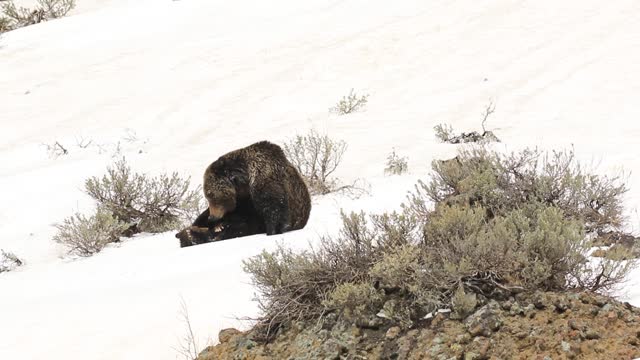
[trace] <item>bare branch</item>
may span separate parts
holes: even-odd
[[[180,303],[181,307],[180,312],[180,316],[186,327],[186,333],[179,343],[178,347],[173,347],[174,351],[175,350],[187,360],[196,360],[198,356],[199,352],[199,348],[191,325],[187,307],[186,303],[183,297],[181,295],[180,299]]]
[[[495,105],[494,104],[491,100],[485,109],[485,110],[483,114],[483,118],[481,124],[483,132],[483,134],[486,133],[485,124],[489,116],[494,113],[495,109]]]
[[[318,194],[323,195],[336,191],[340,187],[337,180],[330,177],[339,165],[346,150],[347,146],[343,140],[337,141],[330,138],[326,135],[320,135],[312,129],[306,136],[298,135],[293,139],[283,145],[283,149],[288,159],[297,169],[306,182],[312,195]]]
[[[76,146],[81,147],[79,148],[85,149],[89,147],[92,143],[93,141],[89,139],[90,140],[85,139],[84,137],[80,137],[79,140],[76,136]]]

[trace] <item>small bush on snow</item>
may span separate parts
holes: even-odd
[[[61,224],[55,224],[58,231],[53,240],[65,246],[70,254],[82,256],[89,256],[99,252],[109,243],[118,242],[121,235],[131,225],[115,218],[111,212],[103,208],[99,207],[94,215],[88,218],[78,212],[73,216],[65,219]]]
[[[482,133],[475,131],[464,133],[464,132],[458,135],[454,135],[454,131],[450,124],[439,124],[434,127],[436,137],[443,142],[454,144],[467,143],[479,143],[500,142],[496,135],[491,131],[486,130],[485,125],[489,116],[494,113],[495,109],[493,102],[490,102],[485,109],[481,123],[482,129]]]
[[[396,154],[395,149],[393,149],[391,154],[388,155],[386,165],[384,172],[388,175],[402,175],[408,171],[408,166],[407,162],[406,157],[401,157]]]
[[[189,190],[189,179],[181,179],[176,172],[170,175],[162,174],[158,178],[132,172],[123,157],[111,167],[107,167],[107,173],[101,177],[92,177],[85,181],[85,192],[98,202],[96,213],[88,218],[78,213],[56,225],[58,231],[53,240],[66,246],[70,254],[88,256],[99,252],[109,243],[118,242],[121,236],[130,236],[139,232],[160,232],[177,229],[187,224],[200,213],[200,209],[204,207],[200,194],[200,189]]]
[[[24,261],[20,259],[14,254],[10,252],[6,252],[0,249],[0,273],[5,272],[11,271],[18,267],[23,265]]]
[[[454,132],[452,126],[448,124],[439,124],[434,127],[435,135],[437,138],[443,142],[449,142],[450,139],[454,137]]]
[[[181,178],[175,172],[170,175],[164,174],[157,177],[150,177],[146,175],[132,172],[131,168],[127,165],[126,160],[123,158],[107,169],[107,174],[102,177],[93,177],[85,181],[85,192],[98,202],[100,206],[112,213],[115,218],[122,222],[132,224],[128,235],[138,232],[150,232],[154,233],[178,229],[189,223],[193,218],[197,217],[203,207],[200,187],[194,190],[189,190],[190,180]]]
[[[2,13],[0,17],[0,33],[54,19],[63,17],[71,10],[75,7],[75,0],[37,0],[37,6],[33,9],[21,7],[16,7],[13,1],[9,1],[1,5]]]
[[[332,139],[326,135],[321,135],[312,129],[307,135],[298,135],[293,139],[287,142],[283,145],[283,149],[288,159],[297,169],[307,184],[312,195],[322,194],[327,194],[335,191],[340,188],[337,179],[330,177],[339,165],[346,150],[347,146],[346,142]]]
[[[353,88],[347,96],[343,97],[334,107],[330,108],[330,112],[335,113],[339,115],[344,115],[361,110],[367,104],[369,95],[368,94],[360,96],[354,93]]]

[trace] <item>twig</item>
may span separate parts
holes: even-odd
[[[68,150],[61,145],[57,140],[54,145],[55,146],[59,148],[65,155],[68,154]]]
[[[180,343],[179,348],[173,347],[174,351],[175,350],[186,359],[191,360],[197,359],[198,355],[198,347],[193,330],[191,325],[187,308],[186,304],[183,297],[181,295],[181,306],[180,315],[186,325],[187,329],[187,333]]]
[[[76,145],[81,148],[85,149],[86,148],[90,145],[92,144],[92,140],[90,140],[87,142],[84,138],[84,137],[79,138],[81,139],[76,138]]]
[[[495,110],[495,103],[494,105],[493,101],[490,101],[488,105],[485,109],[485,111],[483,115],[483,119],[481,124],[483,132],[484,133],[486,133],[485,124],[488,118]]]

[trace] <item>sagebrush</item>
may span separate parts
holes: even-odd
[[[11,252],[6,252],[0,248],[0,273],[5,272],[11,271],[18,267],[23,265],[24,261],[17,256]]]
[[[342,186],[337,179],[332,176],[340,164],[343,156],[347,148],[346,142],[342,140],[335,140],[326,135],[320,135],[314,130],[310,130],[306,135],[296,135],[294,138],[283,144],[283,149],[288,159],[297,169],[305,181],[312,195],[322,195],[339,190]]]
[[[354,93],[354,89],[351,89],[349,95],[345,96],[333,107],[329,109],[330,112],[335,113],[339,115],[344,115],[352,113],[360,110],[364,108],[367,104],[369,95],[367,94],[358,96],[358,94]]]
[[[452,126],[448,124],[439,124],[435,126],[434,125],[434,130],[436,138],[443,142],[449,142],[449,140],[455,136],[454,131]]]
[[[99,207],[95,213],[89,217],[84,216],[83,214],[77,213],[63,220],[63,222],[55,225],[58,231],[52,240],[65,246],[69,254],[81,256],[89,256],[99,252],[109,243],[119,242],[122,235],[131,225],[118,219],[109,211],[103,208]]]
[[[427,211],[425,205],[429,202],[437,204],[467,204],[480,206],[490,214],[497,215],[521,208],[523,204],[541,203],[561,209],[567,217],[583,222],[586,232],[600,234],[620,227],[624,223],[623,210],[623,196],[628,190],[619,176],[612,177],[600,176],[587,172],[581,164],[576,161],[573,150],[543,153],[538,150],[527,149],[520,152],[507,155],[500,155],[483,147],[473,147],[460,150],[459,155],[450,160],[433,162],[433,178],[429,183],[419,182],[407,205],[420,214],[426,215]]]
[[[149,232],[154,233],[178,229],[190,223],[200,212],[204,208],[200,186],[195,189],[190,189],[190,179],[183,179],[175,172],[169,175],[163,174],[155,177],[133,172],[123,157],[111,167],[107,167],[107,173],[101,177],[93,177],[86,180],[85,185],[85,192],[98,202],[99,206],[111,212],[116,219],[131,225],[130,233]]]
[[[190,180],[179,177],[177,173],[165,174],[154,177],[133,172],[123,157],[107,168],[107,173],[101,177],[91,177],[85,181],[85,192],[97,202],[96,211],[90,218],[78,213],[56,225],[58,231],[53,240],[63,244],[71,255],[89,256],[102,250],[107,244],[120,241],[120,237],[128,237],[140,232],[161,232],[178,229],[190,223],[205,206],[200,193],[200,187],[193,190],[189,190]]]
[[[317,246],[300,254],[282,247],[272,253],[266,252],[245,262],[245,270],[250,273],[260,292],[260,305],[264,315],[256,329],[267,339],[283,326],[299,320],[321,320],[327,313],[335,313],[349,321],[367,323],[367,319],[382,314],[393,323],[408,328],[426,315],[440,308],[451,308],[455,317],[462,318],[490,299],[504,299],[522,292],[582,290],[606,293],[622,281],[636,263],[618,258],[592,262],[588,255],[592,245],[588,235],[621,225],[621,197],[625,190],[619,179],[599,176],[585,172],[575,160],[572,152],[557,152],[547,155],[530,150],[505,156],[483,149],[462,150],[455,160],[433,162],[433,177],[431,182],[418,184],[399,213],[376,215],[342,214],[342,228],[338,237],[323,237]]]
[[[75,7],[75,0],[37,0],[37,5],[33,8],[17,7],[13,1],[6,2],[0,6],[1,13],[0,16],[0,33],[54,19],[60,18],[64,16]]]
[[[395,149],[393,149],[391,154],[388,155],[385,170],[384,168],[384,173],[388,175],[402,175],[408,171],[408,165],[406,157],[402,157],[396,154]]]

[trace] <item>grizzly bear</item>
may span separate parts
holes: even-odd
[[[209,207],[200,217],[208,216],[209,224],[224,218],[226,214],[237,213],[252,220],[257,218],[263,225],[267,236],[304,228],[308,220],[311,208],[310,194],[304,181],[296,168],[290,163],[280,146],[267,141],[261,141],[240,149],[224,154],[205,169],[203,188]],[[252,230],[253,226],[247,225],[248,230]]]

